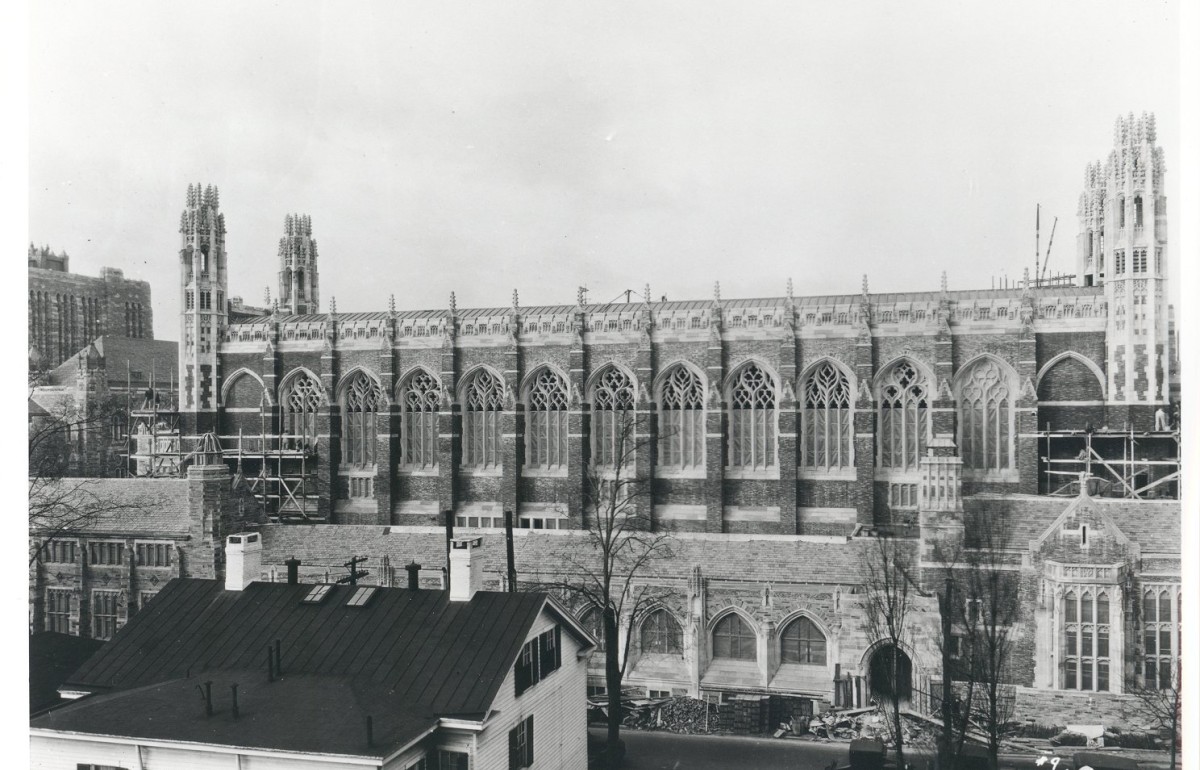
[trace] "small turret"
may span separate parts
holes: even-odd
[[[312,223],[310,215],[290,214],[285,217],[284,234],[279,243],[278,255],[280,260],[278,293],[281,310],[291,314],[307,314],[319,312],[318,284],[317,243],[312,237]]]

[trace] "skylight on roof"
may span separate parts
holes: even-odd
[[[332,586],[328,584],[321,584],[313,587],[301,602],[308,604],[319,604],[326,598]]]
[[[367,587],[359,587],[347,602],[347,606],[352,607],[364,607],[377,591],[377,587],[369,586]]]

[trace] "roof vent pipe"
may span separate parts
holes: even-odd
[[[419,590],[419,573],[422,565],[416,563],[415,560],[404,566],[408,574],[408,590]]]
[[[210,718],[213,714],[211,691],[212,681],[206,681],[202,687],[198,685],[197,688],[201,690],[201,695],[205,702],[205,716]]]
[[[298,584],[298,571],[301,561],[293,556],[285,561],[287,569],[287,583],[293,585]]]
[[[239,717],[238,694],[238,684],[236,683],[231,684],[232,702],[232,715],[235,720]]]

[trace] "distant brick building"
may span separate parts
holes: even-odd
[[[147,282],[126,279],[120,269],[102,268],[98,278],[69,273],[69,256],[65,253],[55,253],[45,246],[39,248],[30,244],[28,257],[29,305],[28,309],[29,347],[45,370],[52,369],[102,335],[140,339],[154,339],[150,286]]]

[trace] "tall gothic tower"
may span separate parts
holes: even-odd
[[[180,409],[186,420],[185,430],[206,431],[213,429],[217,405],[219,377],[217,349],[227,322],[226,294],[227,278],[224,217],[219,211],[219,192],[214,186],[189,185],[180,225],[181,240],[180,261],[181,295],[181,329],[179,355]]]
[[[285,217],[285,233],[279,244],[280,267],[279,272],[279,295],[282,311],[293,314],[318,313],[318,290],[317,243],[312,237],[311,216],[296,214]]]
[[[1169,401],[1169,333],[1166,289],[1168,272],[1165,172],[1162,147],[1158,147],[1154,115],[1145,113],[1137,119],[1132,113],[1117,119],[1114,131],[1114,148],[1102,168],[1099,161],[1086,167],[1084,191],[1080,197],[1077,272],[1083,285],[1103,285],[1108,306],[1106,342],[1107,355],[1108,403],[1131,408],[1130,418],[1139,427],[1150,428],[1154,408]]]

